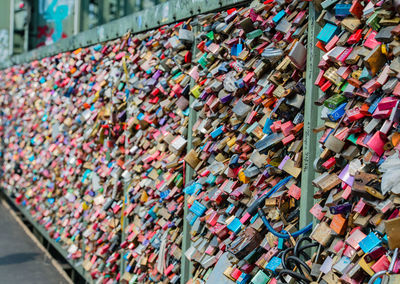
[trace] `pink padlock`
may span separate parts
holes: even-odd
[[[379,131],[377,131],[371,138],[367,143],[368,148],[370,149],[380,157],[384,152],[384,146],[387,140],[387,138],[385,134]]]
[[[398,99],[393,97],[384,97],[378,104],[377,109],[381,111],[386,110],[392,109],[396,106]]]

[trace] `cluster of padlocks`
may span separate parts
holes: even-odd
[[[327,0],[322,2],[269,0],[196,17],[140,34],[128,34],[119,39],[0,70],[0,95],[3,142],[2,189],[28,212],[67,253],[77,266],[81,266],[95,283],[178,283],[182,281],[183,261],[190,262],[190,283],[254,283],[399,283],[400,262],[397,258],[397,249],[400,245],[399,193],[400,160],[399,156],[400,34],[399,1],[349,1]],[[314,65],[320,69],[312,83],[321,92],[313,110],[322,114],[315,129],[321,146],[314,164],[316,177],[313,181],[315,202],[309,213],[315,217],[313,223],[300,227],[301,181],[304,157],[303,153],[304,125],[306,89],[306,70]],[[310,46],[308,33],[309,5],[319,8],[317,23],[322,28],[316,35],[316,46]],[[321,61],[306,65],[310,47],[314,53],[321,53]]]
[[[399,201],[397,196],[400,192],[398,181],[399,149],[399,138],[398,125],[399,121],[398,96],[400,88],[398,74],[400,70],[399,51],[400,20],[398,12],[400,7],[398,1],[325,1],[321,4],[323,9],[317,21],[322,28],[317,37],[317,46],[321,51],[321,59],[318,65],[320,71],[314,84],[321,89],[321,94],[315,104],[321,107],[321,119],[323,123],[315,130],[322,133],[320,140],[321,152],[315,164],[318,176],[312,183],[318,189],[314,196],[316,202],[311,211],[319,222],[311,236],[324,248],[319,264],[320,276],[326,283],[336,283],[340,281],[347,283],[398,283],[400,279],[396,274],[399,270],[399,263],[397,259],[397,249],[399,245]]]
[[[299,209],[298,202],[301,194],[300,181],[302,162],[303,106],[305,95],[304,79],[306,58],[307,2],[280,3],[272,2],[252,8],[235,9],[213,17],[214,25],[209,27],[209,18],[199,35],[201,41],[197,45],[196,62],[189,73],[196,82],[190,93],[196,98],[192,105],[198,116],[193,126],[193,148],[184,158],[195,171],[192,182],[185,187],[185,193],[189,195],[188,202],[190,207],[187,219],[191,225],[191,247],[184,253],[194,265],[193,275],[195,279],[210,279],[207,283],[216,283],[223,273],[232,282],[247,283],[253,278],[253,283],[267,283],[274,273],[279,265],[276,254],[286,246],[288,235],[298,230]],[[275,232],[287,232],[282,239],[267,230],[261,218],[260,212]],[[213,268],[222,259],[229,264],[220,271]]]

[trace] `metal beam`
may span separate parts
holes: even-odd
[[[74,3],[74,25],[73,34],[75,35],[79,33],[80,32],[80,28],[81,24],[80,23],[81,17],[80,15],[81,11],[81,7],[80,0],[75,0]]]
[[[138,33],[153,29],[166,24],[169,24],[189,18],[196,15],[215,11],[250,2],[249,0],[221,0],[217,1],[197,0],[171,0],[146,10],[140,11],[95,28],[64,39],[62,39],[51,45],[38,48],[22,54],[11,57],[0,65],[0,70],[13,65],[23,63],[68,51],[106,41],[120,37],[130,31],[134,33]]]
[[[318,98],[318,88],[314,86],[314,81],[318,73],[319,50],[316,46],[316,36],[320,28],[316,23],[317,13],[313,2],[309,3],[308,27],[307,50],[306,81],[306,94],[304,106],[304,122],[303,145],[302,175],[301,180],[300,217],[300,226],[301,228],[305,226],[313,220],[313,216],[309,212],[310,208],[314,205],[314,188],[311,181],[315,178],[315,171],[313,167],[313,163],[317,156],[317,151],[318,143],[317,136],[312,130],[317,127],[319,116],[319,109],[314,103]]]

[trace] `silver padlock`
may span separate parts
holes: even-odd
[[[342,150],[345,144],[345,142],[339,139],[333,135],[331,133],[324,144],[325,147],[332,151],[336,153],[341,153]]]

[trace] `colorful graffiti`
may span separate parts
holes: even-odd
[[[49,5],[44,14],[44,19],[49,22],[54,22],[54,33],[52,34],[52,38],[54,42],[59,40],[61,37],[63,30],[63,20],[67,18],[69,14],[69,9],[68,5],[60,5],[58,4],[58,0],[53,0],[51,4]]]
[[[37,31],[37,38],[44,40],[39,42],[36,47],[38,47],[50,44],[54,42],[55,41],[53,37],[54,32],[55,30],[54,28],[50,28],[46,25],[42,26],[38,26]],[[61,37],[62,38],[66,38],[67,36],[68,35],[64,32],[62,32]]]
[[[39,13],[42,17],[45,24],[43,25],[39,25],[37,31],[40,42],[37,46],[51,44],[59,40],[59,39],[67,37],[67,35],[64,30],[64,20],[70,16],[70,11],[73,10],[74,0],[39,0]]]

